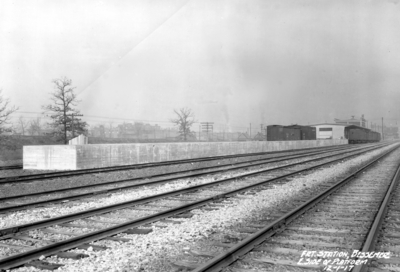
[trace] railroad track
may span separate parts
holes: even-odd
[[[23,165],[21,164],[17,164],[15,165],[10,165],[4,166],[0,166],[0,171],[5,170],[9,170],[22,169],[23,167]]]
[[[397,182],[391,183],[391,187],[382,202],[380,208],[370,229],[362,249],[361,252],[390,252],[390,258],[380,257],[382,258],[372,258],[365,264],[354,269],[354,272],[365,271],[377,272],[394,271],[400,271],[400,227],[399,229],[400,221],[400,189],[399,185],[400,175],[400,169],[398,169],[393,180]]]
[[[236,171],[245,169],[248,171],[253,167],[264,167],[269,164],[284,161],[286,162],[291,159],[297,159],[306,158],[312,155],[322,155],[332,151],[321,151],[298,155],[291,155],[281,156],[277,159],[271,158],[248,161],[223,165],[219,165],[192,170],[180,171],[171,173],[155,175],[138,178],[111,181],[104,183],[72,187],[42,192],[4,197],[0,200],[0,213],[15,211],[34,206],[43,205],[81,199],[85,198],[98,197],[102,194],[108,194],[114,192],[153,185],[159,185],[167,182],[171,182],[180,179],[191,178],[213,174],[218,174],[236,170]],[[356,152],[351,156],[354,156],[380,147],[376,147],[370,148],[359,148],[352,150],[345,150],[345,152],[333,153],[337,155],[342,154],[344,155],[352,152]],[[292,163],[293,166],[326,158],[330,158],[332,154],[323,156],[302,162]],[[240,173],[235,177],[240,178]],[[42,199],[37,199],[40,195]],[[85,188],[88,191],[84,192]],[[281,169],[279,167],[275,169]],[[97,188],[101,189],[93,190]],[[214,170],[216,168],[220,169]],[[71,194],[74,190],[75,192]]]
[[[252,156],[260,155],[285,153],[290,152],[313,150],[323,149],[330,148],[335,148],[331,146],[329,147],[322,147],[303,149],[289,150],[266,152],[249,153],[243,154],[227,155],[223,156],[207,157],[191,159],[182,160],[168,161],[172,164],[178,164],[186,162],[194,162],[212,160],[218,159],[233,158]],[[110,171],[119,171],[119,168],[123,169],[127,168],[129,169],[132,167],[139,167],[143,166],[146,167],[150,167],[162,165],[169,162],[158,162],[154,163],[148,163],[136,164],[121,166],[104,167],[98,168],[88,169],[86,170],[95,171],[104,170],[105,172]],[[8,165],[0,166],[0,171],[5,170],[10,170],[23,169],[23,164],[17,164],[13,165]],[[71,172],[79,171],[81,170],[73,170],[71,171],[59,171],[48,173],[55,175],[64,173],[67,174]],[[4,180],[6,178],[1,178],[0,180]],[[13,176],[16,178],[21,176]],[[97,173],[99,172],[94,172]]]
[[[192,217],[190,210],[197,208],[214,209],[222,204],[226,198],[245,192],[250,195],[288,181],[281,180],[301,173],[305,173],[333,163],[341,159],[314,163],[301,169],[297,166],[282,166],[280,170],[287,168],[285,172],[268,179],[271,169],[245,174],[240,180],[236,177],[226,179],[169,192],[99,208],[8,228],[0,230],[1,246],[6,249],[3,254],[8,256],[0,260],[0,269],[7,269],[28,263],[37,267],[54,268],[59,266],[36,260],[42,256],[57,255],[72,258],[83,257],[65,251],[72,248],[89,248],[102,250],[97,246],[89,243],[102,239],[106,239],[124,242],[129,239],[123,237],[122,233],[133,234],[143,234],[153,231],[150,227],[154,224],[173,221],[179,218]],[[216,185],[228,184],[227,189]],[[165,219],[172,216],[176,219]],[[210,185],[214,186],[210,190]]]
[[[116,166],[98,168],[64,171],[49,172],[43,173],[24,175],[18,175],[3,177],[0,178],[0,184],[9,184],[23,182],[64,177],[68,177],[86,174],[93,174],[129,170],[134,170],[165,166],[188,164],[194,163],[228,159],[235,159],[262,156],[271,156],[280,155],[281,153],[304,152],[314,152],[318,150],[343,149],[349,148],[347,144],[346,146],[340,146],[304,149],[291,150],[267,152],[250,153],[220,156],[178,160],[149,163],[143,163],[130,165]],[[14,166],[5,166],[9,168]]]
[[[400,242],[399,238],[398,217],[400,209],[399,199],[400,193],[398,186],[400,175],[399,152],[383,159],[388,153],[373,161],[341,180],[333,183],[319,194],[301,197],[285,207],[281,207],[282,211],[276,211],[272,218],[257,224],[249,224],[247,228],[237,229],[235,234],[230,233],[230,241],[223,240],[218,242],[210,241],[213,245],[222,250],[212,252],[208,251],[195,250],[191,251],[193,258],[189,261],[177,262],[176,266],[196,272],[214,271],[239,272],[274,271],[375,271],[399,271],[399,264]],[[376,164],[380,159],[382,163]],[[380,230],[383,223],[383,231]],[[374,245],[378,240],[378,246]]]
[[[38,205],[44,205],[52,203],[58,203],[67,201],[93,197],[94,195],[97,197],[101,194],[106,194],[119,191],[152,185],[158,185],[167,182],[174,181],[180,179],[191,178],[237,170],[249,169],[252,167],[265,167],[265,165],[284,161],[286,162],[291,159],[299,159],[306,158],[312,155],[321,155],[334,152],[331,150],[319,151],[309,152],[298,155],[285,155],[274,158],[259,159],[242,162],[232,163],[199,168],[194,170],[187,170],[167,173],[136,178],[125,179],[86,185],[82,186],[78,186],[32,193],[2,197],[0,200],[0,213],[15,211]],[[375,146],[364,148],[357,148],[341,152],[342,149],[334,150],[338,154],[346,154],[350,152],[356,152],[355,156],[361,152],[365,152],[381,147],[379,146]],[[328,158],[332,155],[318,157],[314,160]],[[291,164],[296,165],[297,163]]]

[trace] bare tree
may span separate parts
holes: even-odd
[[[177,116],[177,118],[173,119],[171,119],[171,123],[172,122],[178,126],[180,136],[182,137],[184,141],[187,141],[187,138],[194,134],[190,131],[190,127],[196,122],[194,119],[194,115],[190,108],[182,108],[178,110],[173,109],[175,110],[174,111]]]
[[[18,122],[17,124],[19,129],[18,129],[21,135],[25,135],[25,132],[27,128],[28,124],[27,120],[25,120],[23,116],[21,116],[18,118]]]
[[[10,104],[9,99],[3,97],[1,93],[2,90],[0,90],[0,135],[4,133],[5,132],[11,131],[11,128],[6,127],[9,123],[10,115],[19,109],[18,108],[18,107],[8,105]]]
[[[65,144],[68,142],[68,131],[72,137],[74,138],[75,132],[82,133],[87,133],[87,123],[81,120],[78,116],[82,116],[76,108],[75,108],[80,101],[78,101],[75,93],[74,92],[75,87],[72,87],[72,80],[65,77],[61,79],[57,79],[53,80],[55,90],[51,95],[51,99],[53,103],[42,107],[46,112],[50,112],[50,118],[52,119],[52,123],[50,123],[54,131],[54,134],[61,137]]]
[[[42,130],[41,117],[37,117],[37,118],[31,121],[28,128],[28,133],[31,135],[41,135]]]
[[[108,136],[109,138],[113,138],[113,122],[111,122],[113,121],[109,122],[108,131]]]
[[[142,137],[142,135],[144,131],[144,124],[140,122],[135,122],[133,125],[134,132],[137,137],[137,139],[141,139]]]

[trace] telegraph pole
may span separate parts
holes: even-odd
[[[250,125],[250,130],[249,132],[250,136],[250,140],[251,138],[251,122]]]
[[[383,131],[384,131],[383,126],[383,116],[382,119],[382,131],[381,129],[382,133],[382,140],[384,140],[384,136]]]
[[[213,132],[213,124],[215,123],[211,122],[201,122],[202,130],[207,132],[207,139],[209,142],[209,131]]]

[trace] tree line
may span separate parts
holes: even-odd
[[[80,101],[74,91],[77,88],[72,86],[72,80],[65,77],[52,80],[54,89],[50,96],[51,103],[42,106],[43,113],[51,120],[47,125],[51,128],[51,135],[67,144],[69,139],[81,134],[87,134],[88,124],[79,117],[83,116],[80,112],[77,107]],[[169,120],[178,127],[180,136],[182,140],[187,141],[190,137],[194,137],[194,134],[191,130],[191,126],[195,123],[194,114],[190,108],[182,108],[174,111],[176,118]],[[4,135],[11,132],[10,121],[11,115],[20,109],[15,106],[11,106],[9,99],[3,97],[0,89],[0,144],[4,143]],[[23,117],[19,117],[17,123],[23,135],[25,131],[32,135],[36,133],[40,134],[43,127],[41,118],[39,117],[28,123]]]

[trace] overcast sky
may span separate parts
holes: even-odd
[[[41,106],[49,103],[53,79],[66,76],[72,80],[81,101],[79,108],[89,123],[131,120],[147,120],[163,125],[174,117],[173,109],[187,107],[192,109],[198,121],[227,125],[232,129],[263,124],[311,124],[364,114],[366,119],[379,123],[382,116],[391,124],[400,119],[400,7],[399,0],[380,1],[316,0],[105,0],[66,1],[40,0],[11,1],[1,0],[0,5],[0,87],[4,96],[10,98],[11,103],[19,107],[21,115],[32,118],[42,111]]]

